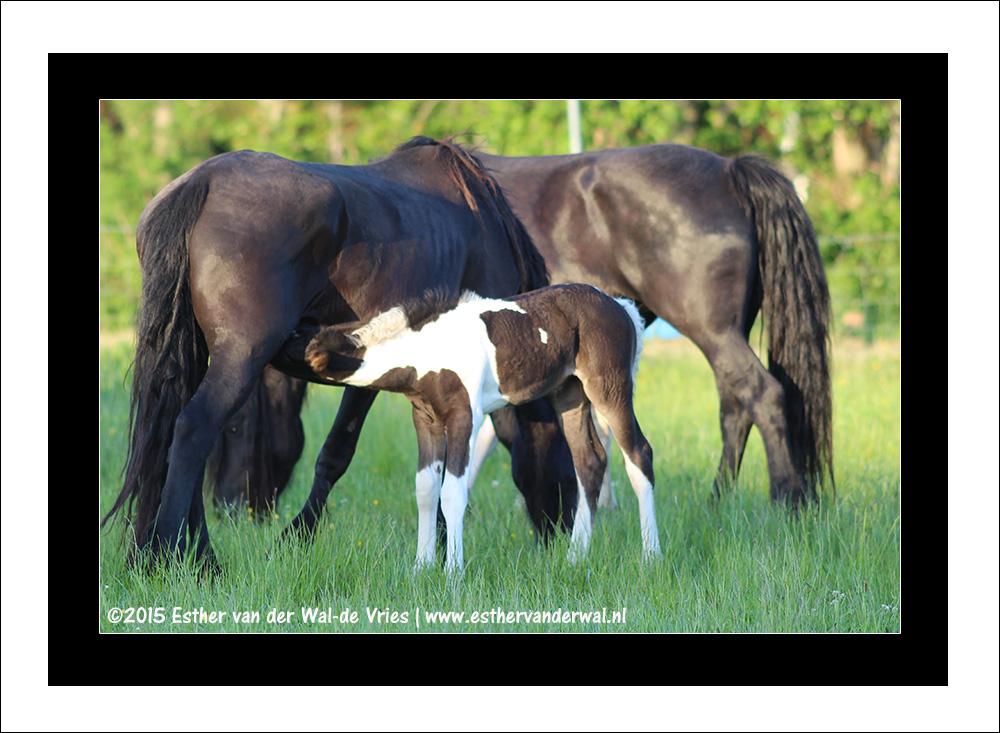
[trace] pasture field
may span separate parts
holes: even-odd
[[[568,538],[560,537],[547,549],[537,542],[509,473],[509,456],[501,447],[487,461],[473,490],[465,527],[466,572],[461,583],[450,582],[440,568],[412,574],[417,531],[413,481],[417,451],[408,402],[400,395],[382,394],[371,411],[350,469],[332,493],[314,542],[278,541],[279,532],[303,505],[311,483],[312,464],[341,399],[341,389],[311,387],[303,415],[307,439],[304,454],[272,518],[254,519],[246,512],[224,518],[209,510],[210,537],[225,571],[209,578],[183,562],[147,575],[126,568],[120,521],[99,536],[99,629],[103,632],[513,632],[896,632],[900,631],[900,356],[896,347],[835,346],[833,357],[836,500],[828,490],[820,507],[793,514],[769,503],[764,446],[752,430],[736,490],[717,501],[710,501],[712,481],[721,451],[717,395],[709,366],[689,341],[647,342],[639,372],[635,411],[655,453],[656,507],[664,559],[648,567],[641,563],[638,509],[617,448],[613,448],[612,471],[619,508],[600,512],[588,556],[576,566],[566,562]],[[126,451],[128,342],[102,347],[100,354],[100,517],[117,496]]]

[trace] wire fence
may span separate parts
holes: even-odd
[[[864,234],[839,237],[822,235],[818,240],[824,257],[831,298],[833,338],[858,338],[870,343],[879,340],[896,340],[900,338],[901,311],[900,306],[900,239],[898,233],[885,234]]]
[[[819,238],[830,289],[833,318],[832,330],[835,339],[859,339],[869,342],[900,339],[900,252],[898,234],[861,234],[840,237],[824,236]],[[140,289],[140,278],[138,264],[134,256],[134,230],[127,226],[100,225],[99,324],[101,333],[129,330],[133,327]],[[669,338],[679,334],[667,324],[658,321],[646,334],[654,337]]]

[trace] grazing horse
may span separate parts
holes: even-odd
[[[754,155],[744,155],[731,159],[684,145],[661,144],[561,156],[514,158],[480,154],[479,158],[509,195],[513,207],[546,260],[554,282],[579,281],[636,301],[646,317],[660,316],[697,344],[713,368],[719,395],[723,449],[715,483],[717,492],[735,482],[751,425],[757,425],[765,447],[772,499],[796,504],[814,498],[827,473],[833,483],[832,409],[828,354],[829,293],[813,227],[791,183],[773,165]],[[769,364],[766,369],[749,346],[748,335],[759,310],[763,313]]]
[[[398,306],[363,324],[342,324],[323,328],[308,344],[305,357],[319,377],[335,382],[405,394],[412,404],[419,454],[415,484],[419,515],[416,566],[432,565],[435,557],[435,522],[439,497],[447,527],[447,571],[463,570],[462,525],[468,498],[470,462],[474,444],[485,415],[509,404],[524,404],[545,397],[551,402],[572,455],[579,488],[570,553],[573,560],[585,554],[608,456],[594,436],[592,411],[606,418],[621,449],[630,481],[639,500],[643,553],[647,559],[660,556],[653,498],[652,450],[637,422],[632,405],[635,373],[642,345],[643,321],[632,302],[614,299],[589,285],[571,284],[545,288],[505,299],[486,299],[467,291],[457,299],[432,292],[430,297]]]
[[[246,504],[259,518],[272,510],[278,493],[286,486],[304,448],[305,436],[300,413],[306,393],[306,382],[282,373],[267,365],[245,407],[232,416],[224,425],[206,464],[206,477],[215,488],[214,501],[220,511]]]
[[[203,162],[168,185],[145,208],[137,228],[137,247],[143,278],[130,409],[129,454],[122,491],[101,526],[123,508],[132,515],[138,549],[184,551],[189,531],[199,558],[212,556],[201,493],[206,460],[223,426],[247,400],[268,362],[293,377],[315,379],[303,356],[308,341],[322,326],[369,318],[434,286],[456,294],[467,289],[493,298],[511,295],[547,284],[544,263],[495,182],[467,151],[449,142],[416,137],[383,160],[359,167],[295,162],[270,154],[244,151],[222,154]],[[348,387],[329,436],[318,458],[312,497],[292,526],[313,526],[331,485],[346,469],[344,458],[333,449],[351,452],[376,392]]]
[[[729,159],[701,149],[676,144],[660,144],[555,156],[515,157],[476,154],[507,194],[513,208],[544,257],[554,283],[580,281],[636,301],[648,322],[660,315],[701,348],[714,372],[719,396],[722,452],[715,481],[716,492],[731,486],[736,479],[751,425],[758,426],[766,452],[772,500],[796,503],[813,497],[828,473],[833,484],[832,404],[828,357],[829,294],[813,227],[791,183],[771,164],[751,154]],[[518,431],[530,427],[530,447],[518,439],[511,445],[513,421],[505,420],[497,431],[512,450],[512,471],[530,509],[540,496],[553,505],[552,492],[558,493],[558,465],[540,474],[542,456],[568,455],[543,401],[531,422],[518,410]],[[769,367],[765,368],[747,341],[758,311],[764,315]],[[345,468],[355,443],[347,441],[338,449]],[[561,481],[564,492],[571,482]]]

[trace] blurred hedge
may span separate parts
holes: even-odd
[[[132,231],[144,206],[166,183],[213,154],[246,148],[264,150],[298,160],[359,164],[387,154],[393,147],[417,134],[441,137],[465,132],[459,140],[479,144],[484,151],[510,155],[549,155],[569,152],[565,101],[280,101],[105,101],[100,104],[100,248],[101,328],[113,330],[131,325],[140,283]],[[690,144],[730,156],[753,151],[779,163],[803,193],[821,242],[831,281],[843,301],[877,304],[864,310],[863,319],[868,325],[898,318],[899,278],[899,101],[644,101],[582,100],[580,106],[584,150],[668,142]],[[836,277],[838,271],[863,274]]]

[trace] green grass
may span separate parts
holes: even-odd
[[[821,507],[793,514],[769,503],[763,445],[752,431],[737,488],[717,502],[710,501],[711,485],[721,449],[714,379],[701,354],[684,341],[648,345],[640,370],[635,409],[655,454],[657,516],[664,560],[648,567],[641,563],[638,510],[616,448],[611,466],[620,508],[600,514],[587,558],[575,567],[566,561],[567,537],[546,549],[537,542],[509,474],[509,455],[501,448],[487,461],[474,488],[464,531],[466,569],[462,583],[449,580],[440,568],[412,574],[416,540],[416,510],[413,491],[416,449],[408,402],[399,395],[381,394],[367,420],[352,467],[331,494],[326,514],[313,543],[279,540],[280,531],[302,506],[311,483],[312,463],[339,404],[340,389],[312,388],[303,415],[307,438],[304,455],[272,518],[209,516],[211,539],[225,572],[207,579],[188,563],[177,563],[148,575],[128,570],[118,527],[101,535],[99,629],[106,632],[315,631],[416,631],[419,607],[420,631],[769,632],[898,632],[900,628],[900,364],[898,349],[838,348],[834,352],[836,501],[828,494]],[[125,451],[128,399],[123,380],[130,349],[123,344],[100,351],[100,448],[102,517],[118,492]],[[624,611],[624,623],[552,619],[553,612],[602,612]],[[221,620],[174,621],[174,611],[226,612]],[[302,608],[331,609],[335,621],[304,620]],[[464,612],[463,620],[429,621],[426,612]],[[132,609],[129,621],[109,622],[111,608]],[[496,617],[501,612],[549,612],[550,616]],[[260,614],[249,622],[234,616],[243,611]],[[473,623],[473,611],[487,622]]]

